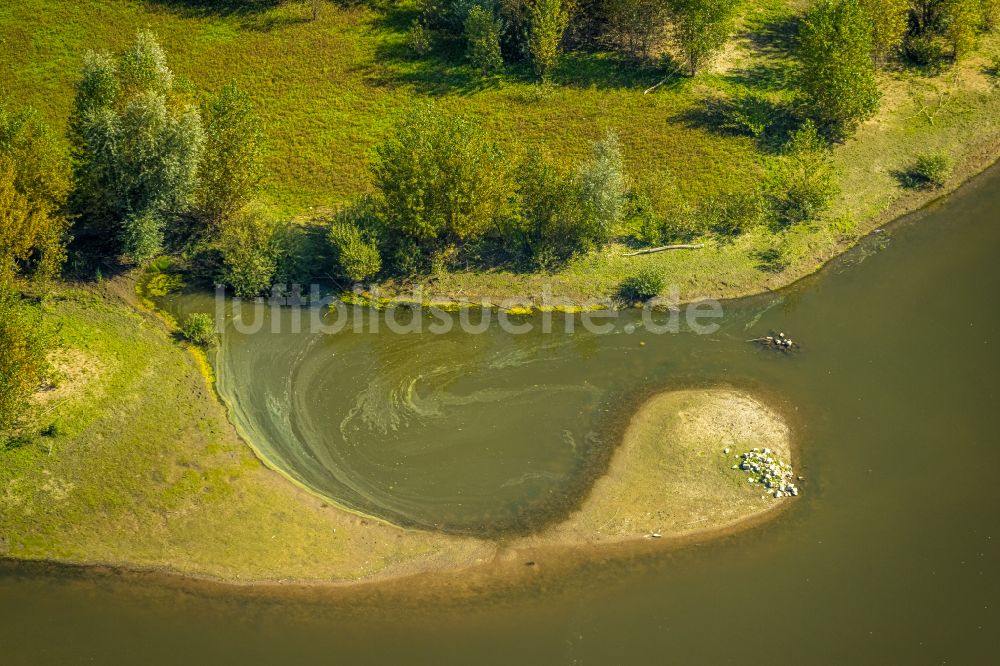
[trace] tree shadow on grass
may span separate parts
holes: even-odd
[[[730,83],[761,91],[780,91],[789,89],[794,83],[794,63],[792,56],[796,47],[800,25],[800,17],[792,16],[768,23],[750,30],[743,36],[748,40],[755,55],[755,64],[743,69],[735,70],[726,77]]]
[[[776,102],[760,95],[751,94],[741,97],[711,97],[703,99],[700,103],[677,114],[673,119],[689,127],[705,129],[722,136],[753,138],[761,151],[774,154],[780,151],[791,132],[799,126],[800,120],[788,105]]]
[[[300,15],[276,15],[271,11],[282,5],[282,0],[147,0],[148,2],[166,7],[170,11],[186,18],[226,17],[239,19],[240,29],[252,32],[268,32],[292,25],[297,25],[311,20],[311,10],[303,4]]]
[[[247,16],[269,11],[282,4],[282,0],[146,0],[151,4],[161,5],[173,12],[187,17],[228,16]]]

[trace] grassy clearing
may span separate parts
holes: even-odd
[[[234,580],[295,578],[301,580],[342,581],[404,573],[429,567],[470,563],[490,552],[486,544],[434,534],[406,531],[343,512],[300,490],[263,466],[237,437],[193,359],[154,318],[136,312],[113,295],[66,288],[46,302],[46,316],[59,325],[64,346],[54,359],[64,375],[58,387],[40,397],[45,423],[57,426],[53,436],[40,436],[30,445],[0,452],[0,555],[18,558],[108,563],[157,568]]]
[[[761,495],[761,489],[748,483],[746,473],[731,469],[742,453],[756,447],[768,447],[784,461],[792,461],[789,428],[777,414],[747,395],[724,389],[671,391],[652,397],[633,417],[607,474],[599,479],[578,512],[541,535],[526,540],[527,546],[546,543],[613,542],[641,538],[657,532],[665,537],[676,537],[698,531],[724,528],[780,506],[785,500]]]

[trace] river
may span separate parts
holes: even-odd
[[[654,335],[626,316],[612,332],[511,336],[494,329],[478,337],[365,335],[324,343],[324,366],[300,362],[316,344],[295,338],[269,355],[274,366],[242,399],[281,412],[284,395],[301,419],[281,429],[252,409],[241,425],[262,434],[275,455],[312,447],[312,456],[284,462],[293,476],[360,508],[400,521],[472,533],[532,528],[532,515],[551,521],[564,514],[601,463],[615,429],[644,393],[673,386],[726,383],[763,391],[792,411],[805,493],[773,522],[725,538],[679,548],[569,556],[508,583],[477,576],[468,586],[444,576],[354,590],[273,593],[184,584],[147,577],[7,563],[0,566],[0,650],[4,664],[278,662],[477,664],[744,663],[793,660],[807,664],[987,663],[993,660],[1000,623],[1000,448],[998,444],[1000,345],[1000,168],[993,168],[957,194],[870,237],[816,275],[780,292],[727,303],[719,332]],[[787,331],[803,345],[794,355],[775,354],[745,342],[771,330]],[[233,348],[230,391],[240,368],[239,353],[253,353],[252,336]],[[363,446],[381,433],[384,448]]]

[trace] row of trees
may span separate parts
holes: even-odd
[[[442,265],[503,264],[523,268],[547,267],[608,241],[621,218],[628,189],[619,142],[612,133],[594,144],[592,156],[572,171],[561,170],[543,151],[526,151],[496,143],[474,120],[444,114],[432,106],[416,108],[374,149],[372,167],[375,193],[342,210],[334,220],[330,240],[342,275],[354,281],[369,279],[381,271],[409,273],[423,271]]]
[[[470,62],[484,74],[498,73],[506,62],[529,61],[540,79],[549,79],[565,48],[614,48],[636,59],[650,59],[665,47],[673,50],[693,76],[722,47],[731,34],[739,3],[732,0],[601,0],[586,2],[567,0],[426,0],[421,17],[411,29],[411,42],[419,52],[427,49],[428,28],[453,38],[465,38]]]

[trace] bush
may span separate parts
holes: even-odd
[[[192,343],[202,346],[210,346],[214,344],[216,340],[216,330],[215,323],[211,315],[204,313],[193,313],[186,318],[182,326],[181,332],[184,337]]]
[[[856,0],[819,0],[808,10],[801,23],[798,52],[801,62],[798,84],[801,91],[804,115],[812,120],[830,136],[840,138],[852,132],[859,122],[872,116],[878,108],[880,98],[872,55],[873,50],[872,27],[868,14]]]
[[[561,0],[536,0],[530,9],[530,28],[528,36],[528,48],[536,74],[544,81],[548,80],[561,55],[563,36],[569,22],[569,12]]]
[[[407,42],[409,46],[417,56],[424,56],[431,50],[431,33],[424,22],[418,19],[413,21],[407,33]]]
[[[620,297],[629,302],[646,301],[658,296],[662,291],[665,285],[664,277],[659,273],[649,268],[644,268],[634,275],[627,278],[620,285],[618,291]]]
[[[505,212],[512,194],[510,168],[505,154],[480,125],[468,119],[444,114],[430,106],[419,106],[396,126],[389,136],[375,147],[372,168],[376,192],[372,202],[373,214],[379,221],[389,256],[397,257],[399,248],[404,246],[420,255],[405,263],[420,266],[447,249],[479,238],[497,225]]]
[[[382,268],[382,261],[376,239],[359,225],[354,209],[347,209],[338,215],[331,225],[328,238],[340,274],[354,282],[361,282],[377,275]]]
[[[517,206],[503,224],[501,243],[511,259],[520,264],[526,264],[534,268],[548,268],[566,260],[575,254],[591,246],[594,240],[591,226],[587,224],[588,218],[582,201],[579,187],[574,179],[561,171],[546,157],[538,152],[532,152],[521,164],[516,174],[517,192]]]
[[[499,72],[503,69],[503,63],[500,44],[502,29],[500,20],[496,18],[491,10],[475,5],[470,11],[464,27],[468,46],[468,55],[471,62],[483,75]]]
[[[244,211],[257,195],[264,175],[263,125],[253,106],[249,96],[233,84],[228,84],[221,92],[202,107],[206,138],[203,157],[199,169],[199,185],[196,198],[196,206],[199,217],[216,234],[222,221]]]
[[[910,185],[916,187],[943,187],[952,175],[954,163],[951,157],[946,152],[933,152],[919,155],[914,164],[906,174]]]
[[[905,57],[913,64],[919,67],[925,68],[931,72],[939,72],[945,68],[948,58],[946,41],[940,37],[932,35],[912,35],[905,40],[904,47]]]
[[[580,166],[578,175],[581,197],[593,228],[591,238],[600,245],[608,239],[623,215],[628,193],[628,181],[624,172],[624,161],[620,143],[614,132],[609,132],[604,138],[594,143],[591,158]]]
[[[768,181],[769,193],[779,225],[787,226],[813,220],[826,210],[839,189],[836,180],[836,171],[828,146],[819,136],[815,126],[807,121],[789,140],[783,150],[783,154],[771,166]]]
[[[272,285],[277,266],[277,247],[276,238],[277,226],[273,221],[258,214],[249,214],[232,218],[223,225],[219,243],[223,261],[222,280],[233,288],[236,296],[243,298],[255,297],[269,290]]]

